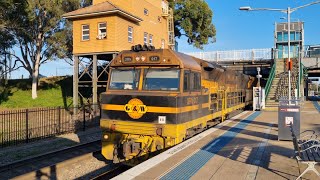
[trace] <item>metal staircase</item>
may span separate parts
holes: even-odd
[[[174,46],[175,45],[175,41],[174,28],[173,12],[174,11],[170,8],[169,7],[169,11],[168,24],[168,30],[169,40],[168,44],[171,46]]]
[[[165,18],[167,18],[168,36],[168,45],[173,49],[174,49],[175,43],[174,27],[173,10],[174,9],[170,8],[168,4],[164,2],[163,1],[162,8],[162,16]]]
[[[287,71],[285,59],[276,59],[275,62],[274,73],[271,72],[269,77],[271,86],[269,87],[266,86],[266,109],[268,109],[277,108],[279,104],[278,102],[281,97],[288,97],[289,90],[288,89],[289,84],[288,83],[288,71]],[[295,97],[295,89],[299,89],[298,83],[299,71],[299,67],[298,60],[296,59],[291,59],[293,64],[293,66],[291,72],[291,97]]]

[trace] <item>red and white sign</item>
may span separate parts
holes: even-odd
[[[292,108],[288,108],[284,109],[285,108],[281,109],[280,110],[280,111],[291,112],[299,112],[299,109]]]

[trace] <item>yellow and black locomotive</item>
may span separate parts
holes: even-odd
[[[244,108],[252,103],[252,86],[255,80],[254,78],[224,68],[214,63],[208,62],[200,59],[167,49],[149,50],[150,51],[123,51],[111,62],[110,69],[108,87],[106,92],[101,94],[101,128],[103,132],[102,139],[102,153],[105,158],[117,162],[125,161],[129,162],[153,152],[166,149],[179,143],[199,132],[225,119],[230,113]]]

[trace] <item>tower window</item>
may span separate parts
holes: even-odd
[[[132,44],[133,40],[133,27],[129,26],[128,29],[128,42],[131,42]]]
[[[105,23],[99,23],[98,26],[98,38],[101,39],[106,38],[107,32],[107,24]]]
[[[149,15],[148,9],[144,9],[144,15]]]
[[[148,42],[148,33],[145,32],[144,35],[144,44],[146,44],[147,46]]]
[[[153,45],[153,35],[151,34],[149,34],[149,45]]]
[[[87,25],[82,25],[82,40],[85,41],[90,39],[90,32],[89,27],[91,26]]]

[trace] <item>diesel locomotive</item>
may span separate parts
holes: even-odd
[[[252,88],[255,82],[255,78],[227,69],[215,63],[206,61],[168,49],[152,49],[141,51],[136,50],[122,51],[111,63],[107,91],[101,94],[101,119],[100,124],[102,131],[102,153],[105,158],[117,162],[127,162],[131,165],[140,158],[145,157],[150,153],[163,150],[180,143],[186,139],[226,119],[232,112],[243,109],[252,104]]]

